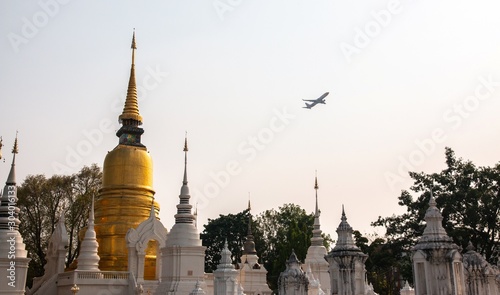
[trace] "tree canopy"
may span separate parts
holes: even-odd
[[[224,245],[225,238],[227,240],[229,249],[233,255],[233,261],[238,262],[242,254],[243,244],[248,231],[248,223],[250,214],[248,209],[237,214],[219,215],[219,217],[215,219],[209,219],[206,225],[204,225],[204,230],[200,235],[203,245],[207,247],[205,259],[205,272],[212,272],[217,269],[221,256],[220,253]]]
[[[21,211],[20,218],[20,231],[31,259],[29,266],[27,283],[29,287],[33,278],[43,275],[45,262],[45,252],[50,238],[61,215],[64,214],[69,238],[69,245],[66,266],[67,268],[79,254],[80,242],[78,235],[81,229],[86,226],[92,197],[96,196],[101,183],[102,176],[101,169],[94,163],[91,167],[85,166],[78,172],[72,175],[54,175],[47,179],[44,175],[29,175],[18,188],[18,205]]]
[[[386,227],[386,244],[382,245],[396,256],[387,256],[395,261],[385,263],[394,267],[400,267],[404,278],[411,281],[411,266],[409,259],[411,248],[422,235],[425,227],[424,217],[429,203],[431,189],[443,217],[443,226],[455,243],[465,249],[470,241],[476,248],[478,253],[482,254],[489,262],[495,264],[498,259],[500,247],[500,162],[492,167],[479,167],[471,162],[456,157],[454,151],[450,148],[445,148],[446,168],[438,173],[409,172],[409,176],[415,181],[409,190],[403,190],[398,198],[400,206],[406,207],[406,212],[400,215],[395,215],[387,217],[380,217],[371,225]],[[367,253],[373,257],[374,253]]]
[[[254,238],[257,252],[261,262],[268,271],[267,280],[271,289],[276,290],[279,275],[285,268],[285,263],[293,249],[300,260],[304,261],[309,246],[310,246],[314,221],[314,214],[307,214],[305,210],[294,204],[285,204],[277,210],[273,209],[267,210],[252,219],[252,231]],[[217,219],[209,220],[201,236],[203,243],[207,248],[205,267],[206,271],[214,271],[220,259],[219,254],[223,246],[224,241],[227,237],[230,250],[233,254],[233,261],[237,263],[242,255],[242,247],[248,232],[249,210],[247,209],[237,214],[221,215]],[[328,235],[324,235],[327,250],[332,241]]]

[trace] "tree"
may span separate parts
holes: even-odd
[[[47,179],[44,175],[28,175],[18,189],[18,205],[21,211],[19,218],[21,222],[20,227],[20,232],[23,237],[31,260],[29,266],[27,283],[30,287],[33,278],[43,275],[45,262],[45,251],[52,233],[61,215],[65,214],[66,226],[69,237],[69,246],[66,267],[68,267],[78,255],[81,241],[79,240],[78,233],[86,224],[92,197],[96,195],[101,182],[102,174],[100,168],[94,164],[89,167],[83,167],[79,172],[72,175],[54,175]]]
[[[465,249],[469,241],[476,247],[477,251],[481,254],[491,263],[497,263],[500,247],[500,162],[492,167],[477,167],[471,162],[456,157],[454,151],[450,148],[445,148],[445,155],[447,168],[438,173],[429,174],[413,172],[409,173],[415,182],[409,189],[418,196],[415,200],[409,191],[403,190],[399,198],[399,205],[407,208],[406,213],[383,218],[379,216],[378,220],[372,223],[373,226],[385,226],[387,242],[396,251],[409,254],[411,248],[422,234],[425,227],[424,218],[430,197],[430,188],[436,199],[437,205],[443,216],[443,226],[454,242]]]
[[[363,253],[368,254],[368,258],[365,264],[366,269],[367,279],[373,286],[375,292],[379,294],[394,295],[399,294],[401,287],[401,280],[412,276],[412,269],[409,256],[402,252],[392,244],[388,243],[384,238],[377,237],[370,243],[366,237],[363,237],[359,231],[354,231],[353,234],[355,239],[356,245],[360,248]]]
[[[247,209],[237,214],[219,215],[219,217],[215,219],[209,219],[207,224],[204,226],[204,230],[200,235],[202,240],[203,246],[207,246],[205,260],[205,272],[212,272],[217,269],[221,256],[220,253],[224,245],[225,238],[227,240],[229,249],[233,255],[233,261],[238,262],[242,254],[243,244],[248,231],[248,223],[250,215],[249,210]]]
[[[273,291],[278,289],[277,283],[280,273],[285,270],[286,261],[289,257],[293,248],[299,260],[303,262],[306,256],[308,247],[310,246],[314,221],[314,213],[308,214],[300,206],[292,204],[286,204],[276,210],[272,209],[264,212],[257,216],[255,223],[254,235],[257,250],[264,265],[268,272],[267,277],[268,284]],[[329,246],[332,241],[329,235],[322,234],[325,239],[325,247],[329,250]]]
[[[257,251],[262,263],[268,271],[267,282],[271,289],[277,290],[277,283],[279,275],[285,268],[285,262],[289,257],[293,248],[300,260],[304,260],[309,246],[314,222],[314,214],[307,214],[305,210],[294,204],[285,204],[277,210],[273,209],[265,211],[252,219],[252,231]],[[234,262],[241,262],[243,247],[248,231],[248,222],[251,214],[248,209],[236,214],[220,215],[217,219],[209,219],[201,235],[203,245],[207,247],[206,253],[205,272],[211,272],[216,269],[220,259],[220,252],[227,237],[228,246],[232,254]],[[325,245],[328,250],[331,240],[328,235],[323,235],[325,239]]]

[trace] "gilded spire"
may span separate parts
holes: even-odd
[[[129,124],[125,120],[132,120],[135,124],[140,125],[142,124],[142,117],[139,113],[138,102],[137,90],[135,74],[135,50],[137,49],[136,45],[135,34],[135,30],[134,30],[131,47],[132,51],[132,59],[131,70],[128,88],[127,95],[124,108],[122,113],[119,117],[119,123]]]

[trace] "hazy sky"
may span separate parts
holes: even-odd
[[[499,160],[500,60],[500,4],[497,0],[473,1],[425,1],[395,0],[350,1],[326,0],[302,1],[224,0],[192,1],[78,1],[59,0],[23,1],[0,1],[0,134],[3,138],[6,163],[0,163],[0,180],[5,182],[11,159],[10,151],[15,134],[19,129],[18,184],[29,174],[73,173],[92,163],[102,164],[106,153],[117,145],[118,116],[122,110],[128,81],[131,55],[130,46],[133,27],[137,35],[136,70],[144,132],[142,140],[151,153],[154,163],[154,186],[161,209],[161,219],[169,230],[173,224],[183,173],[183,141],[186,130],[189,138],[188,175],[193,204],[199,202],[199,228],[207,219],[244,210],[250,193],[254,214],[292,202],[310,211],[314,210],[314,174],[318,171],[322,230],[335,237],[343,203],[351,225],[366,234],[376,230],[369,225],[380,215],[386,216],[404,211],[397,204],[398,195],[411,184],[407,171],[437,172],[444,168],[444,147],[451,146],[457,155],[481,165],[492,166]],[[318,105],[311,110],[303,109],[302,99],[314,99],[328,90],[327,105]]]

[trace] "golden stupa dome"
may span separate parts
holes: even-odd
[[[153,185],[153,166],[152,159],[146,148],[126,145],[118,145],[116,148],[107,154],[104,161],[102,189],[124,187],[122,188],[131,187],[137,188],[142,187],[148,189],[152,189]]]

